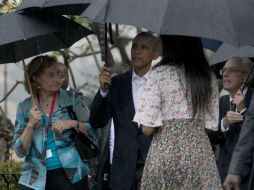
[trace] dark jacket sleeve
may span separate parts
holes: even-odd
[[[110,93],[106,96],[108,97],[102,97],[100,93],[100,91],[99,89],[92,103],[90,110],[90,118],[89,120],[92,127],[96,129],[99,128],[106,126],[108,124],[110,117],[111,119],[111,114],[109,100]]]
[[[250,172],[253,160],[254,142],[254,99],[252,95],[252,99],[248,110],[245,116],[245,119],[243,123],[239,138],[235,148],[234,151],[231,161],[230,166],[228,173],[230,174],[234,174],[242,176],[243,178],[247,176]]]

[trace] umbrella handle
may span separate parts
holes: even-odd
[[[30,82],[28,74],[26,68],[23,53],[22,49],[19,43],[15,44],[17,45],[18,52],[22,62],[24,69],[26,79],[28,86],[29,93],[31,94],[32,105],[33,107],[37,107],[37,106],[34,96],[31,86],[31,82]],[[37,129],[39,124],[40,126],[40,121],[39,121],[36,123],[36,127]]]
[[[105,62],[104,66],[109,67],[110,65],[108,63],[108,42],[107,33],[108,27],[106,22],[105,24],[101,24],[100,27],[101,27],[100,34],[101,51],[101,60]],[[104,84],[105,88],[105,89],[109,89],[109,84]]]
[[[17,45],[18,53],[19,53],[19,57],[20,57],[24,68],[25,76],[28,86],[29,93],[31,94],[32,104],[33,107],[36,106],[36,102],[34,98],[33,92],[31,87],[31,83],[29,79],[25,64],[24,57],[24,55],[21,47],[19,43],[15,44]]]
[[[250,72],[249,73],[245,82],[241,89],[243,92],[244,89],[247,85],[249,81],[251,75],[254,69],[254,65],[253,65]]]

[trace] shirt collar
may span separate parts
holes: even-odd
[[[148,78],[148,76],[151,70],[151,66],[147,73],[143,76],[141,77],[137,75],[134,71],[134,70],[133,68],[132,75],[132,81],[140,79],[143,79],[147,80]]]

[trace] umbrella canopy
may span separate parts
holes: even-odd
[[[77,15],[81,14],[90,3],[90,0],[23,0],[18,10],[36,10],[41,9],[54,12],[63,15]]]
[[[23,52],[23,58],[27,58],[33,56],[50,51],[69,47],[77,41],[86,36],[90,35],[92,32],[84,27],[65,17],[50,14],[44,11],[35,11],[37,12],[27,14],[9,13],[0,16],[0,63],[18,62],[21,58],[17,48],[17,43],[22,48]]]
[[[210,50],[214,52],[216,52],[221,45],[222,43],[221,41],[213,40],[204,38],[200,39],[202,40],[203,47],[206,49]]]
[[[193,1],[187,0],[111,0],[94,0],[86,10],[80,15],[88,17],[98,22],[108,22],[122,24],[126,24],[146,28],[159,34],[177,35],[181,35],[201,37],[223,41],[239,46],[244,45],[254,45],[254,27],[252,27],[254,20],[254,16],[253,12],[254,8],[254,4],[249,0],[235,1],[237,0],[221,0],[217,1],[205,0],[195,0]]]
[[[254,58],[254,47],[252,46],[248,46],[236,47],[232,45],[225,43],[223,43],[214,54],[209,62],[209,64],[211,67],[217,78],[221,78],[222,77],[219,72],[223,67],[226,61],[231,57],[238,56],[236,57],[241,57]]]
[[[242,57],[254,58],[254,47],[252,46],[248,46],[236,47],[232,45],[225,43],[224,42],[216,52],[212,58],[209,63],[210,65],[214,65],[219,63],[227,61],[230,57],[235,57],[233,56]]]

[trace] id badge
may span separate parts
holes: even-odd
[[[51,158],[52,157],[52,153],[51,149],[47,149],[46,152],[46,158]]]

